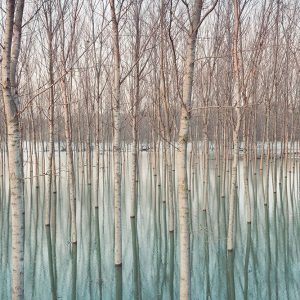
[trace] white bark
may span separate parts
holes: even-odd
[[[244,118],[244,131],[243,135],[244,147],[243,168],[244,188],[244,195],[246,211],[246,219],[247,223],[251,223],[251,207],[249,189],[249,165],[248,167],[249,161],[248,155],[249,143],[248,144],[249,139],[247,133],[248,128],[247,128],[246,124],[246,120]]]
[[[237,175],[237,171],[239,151],[239,131],[240,127],[241,117],[239,113],[239,109],[237,109],[237,122],[234,128],[233,135],[233,158],[231,176],[230,190],[229,201],[229,218],[228,227],[227,246],[227,250],[231,252],[234,248],[234,227],[236,208],[236,197]]]
[[[233,48],[233,91],[232,100],[234,107],[235,105],[236,118],[233,130],[233,148],[234,146],[231,180],[229,204],[229,220],[228,224],[227,247],[228,252],[234,250],[234,227],[236,207],[236,199],[237,173],[239,150],[239,134],[242,117],[240,109],[241,103],[240,85],[239,70],[238,40],[240,27],[240,11],[239,4],[238,0],[234,0],[234,25]]]
[[[114,136],[113,140],[114,162],[114,244],[115,242],[114,249],[115,265],[122,265],[122,238],[121,215],[121,162],[120,139],[120,56],[119,41],[118,22],[115,9],[115,0],[110,0],[110,5],[112,21],[112,32],[113,54],[114,61],[113,96],[113,118]]]
[[[77,243],[77,237],[76,214],[76,193],[75,184],[74,163],[72,146],[71,127],[70,121],[69,104],[67,90],[66,76],[64,76],[62,80],[62,84],[61,85],[62,89],[62,93],[64,104],[64,116],[65,134],[66,144],[67,166],[67,172],[69,188],[69,196],[71,215],[71,243]]]
[[[133,140],[132,147],[131,151],[132,151],[131,172],[131,204],[130,217],[134,217],[136,216],[137,208],[138,186],[137,169],[137,125],[136,112],[136,108],[133,108],[134,113],[133,122]]]
[[[140,51],[140,23],[139,19],[140,15],[140,0],[136,0],[134,4],[135,6],[135,12],[134,16],[135,26],[135,46],[134,61],[137,61],[134,71],[135,82],[134,85],[134,96],[132,102],[132,111],[133,121],[132,130],[133,138],[132,149],[132,153],[131,184],[132,188],[131,193],[131,206],[130,217],[135,217],[137,212],[138,187],[137,167],[138,155],[138,123],[137,125],[138,119],[139,108],[140,94],[140,65],[139,61]]]
[[[183,83],[183,90],[181,111],[180,120],[180,126],[178,140],[178,150],[176,159],[177,179],[178,184],[179,222],[180,261],[180,299],[190,299],[190,243],[189,220],[188,190],[187,175],[187,147],[190,123],[190,115],[191,103],[192,89],[194,70],[195,53],[196,39],[199,25],[202,6],[202,0],[196,0],[194,6],[192,20],[186,47],[186,52],[184,72]]]
[[[208,112],[207,108],[204,112],[204,121],[203,132],[204,144],[203,155],[204,159],[203,166],[204,164],[203,181],[204,185],[203,186],[203,194],[204,204],[203,211],[206,211],[208,208],[208,194],[209,182],[208,184],[209,178],[209,148],[208,129]],[[208,106],[208,103],[206,103],[206,106]]]
[[[225,198],[226,190],[226,170],[227,164],[226,166],[227,154],[227,143],[226,136],[227,138],[226,131],[226,126],[224,126],[223,131],[223,153],[222,172],[222,180],[221,193],[221,197],[224,198]],[[225,119],[224,122],[225,124]]]
[[[51,210],[52,189],[53,181],[53,173],[54,175],[53,169],[55,169],[54,162],[54,81],[53,58],[53,39],[52,20],[51,7],[49,7],[49,11],[45,13],[47,24],[47,31],[48,43],[49,71],[48,69],[49,75],[50,84],[49,97],[49,120],[48,124],[49,132],[49,141],[48,145],[49,149],[48,158],[47,186],[47,192],[45,202],[45,218],[44,222],[46,226],[50,226]]]
[[[174,232],[174,198],[172,165],[171,148],[171,132],[170,111],[170,106],[168,94],[167,89],[167,72],[166,67],[167,63],[166,58],[166,45],[164,37],[165,36],[166,18],[166,0],[161,0],[160,25],[161,29],[160,36],[160,80],[159,78],[160,86],[160,99],[164,106],[164,137],[166,141],[165,146],[165,153],[166,169],[165,180],[167,188],[165,191],[167,196],[165,197],[168,211],[168,228],[169,232]]]
[[[172,163],[171,152],[171,145],[169,144],[168,143],[166,155],[167,157],[167,178],[168,198],[168,203],[167,201],[168,207],[168,228],[169,232],[173,232],[174,230],[174,204],[173,177]]]
[[[24,2],[20,0],[15,7],[15,1],[7,1],[6,10],[5,31],[3,37],[2,64],[2,91],[6,118],[7,132],[8,156],[10,191],[11,215],[12,249],[11,253],[12,271],[12,279],[11,283],[12,299],[24,299],[24,207],[23,178],[22,150],[21,145],[20,122],[18,112],[17,87],[16,84],[16,67],[19,54],[22,18],[23,14]]]

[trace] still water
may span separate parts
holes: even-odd
[[[25,216],[26,220],[25,257],[25,299],[52,299],[51,286],[55,288],[58,299],[72,299],[76,295],[77,299],[179,299],[179,246],[177,228],[174,233],[169,233],[167,222],[168,217],[163,170],[159,176],[155,176],[151,161],[150,152],[141,152],[139,159],[139,182],[138,215],[137,220],[129,218],[130,200],[130,153],[123,152],[122,200],[123,218],[123,257],[122,274],[119,268],[114,268],[113,249],[113,208],[111,167],[106,156],[104,168],[100,168],[99,190],[96,186],[96,163],[94,158],[92,184],[88,186],[85,168],[76,153],[77,213],[78,238],[77,251],[77,260],[72,259],[72,245],[70,241],[70,214],[68,202],[68,187],[66,178],[65,153],[60,154],[61,165],[57,170],[57,193],[52,196],[56,199],[56,226],[52,230],[51,238],[43,223],[43,199],[45,199],[45,189],[47,166],[42,167],[42,153],[39,154],[40,168],[36,177],[35,170],[35,163],[25,156]],[[249,183],[252,211],[252,224],[246,224],[244,199],[243,170],[241,161],[238,177],[235,252],[228,254],[226,250],[226,239],[227,205],[230,170],[226,173],[226,192],[223,198],[221,192],[222,176],[218,176],[215,161],[211,160],[209,171],[209,208],[207,212],[202,211],[203,180],[201,167],[198,163],[191,173],[190,183],[191,231],[191,269],[192,299],[300,299],[300,257],[299,164],[297,160],[288,161],[287,173],[282,172],[281,161],[271,164],[268,182],[265,173],[261,173],[253,163],[250,164]],[[1,231],[0,258],[0,299],[10,299],[10,259],[9,194],[7,176],[1,177],[0,227]],[[98,211],[93,207],[98,195],[99,204]],[[264,205],[265,196],[269,198],[269,206]]]

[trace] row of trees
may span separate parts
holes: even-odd
[[[48,140],[48,100],[51,85],[53,89],[55,125],[54,140],[64,140],[63,115],[64,106],[61,95],[62,91],[60,81],[65,75],[72,78],[68,88],[72,100],[70,104],[71,124],[75,134],[72,138],[74,142],[85,141],[83,136],[87,136],[89,131],[93,137],[92,142],[96,142],[98,118],[100,128],[105,130],[105,140],[112,141],[113,132],[111,128],[112,114],[111,110],[112,104],[113,52],[110,38],[110,9],[107,3],[91,3],[62,5],[53,1],[50,13],[52,18],[45,16],[41,7],[28,7],[18,78],[21,100],[21,114],[24,139],[30,139],[29,132],[31,119],[34,125],[36,135],[44,141]],[[133,124],[133,110],[138,106],[139,141],[151,142],[153,138],[148,125],[164,140],[167,134],[163,128],[169,128],[170,139],[174,140],[178,130],[180,110],[180,100],[184,66],[186,33],[188,31],[187,8],[180,2],[165,1],[164,5],[139,1],[138,25],[134,25],[134,6],[124,4],[120,12],[119,30],[121,101],[120,117],[121,127],[121,139],[129,142],[133,139],[130,130]],[[297,46],[298,42],[297,29],[297,3],[287,2],[264,1],[258,4],[246,4],[241,13],[242,24],[238,48],[240,59],[240,74],[246,111],[243,116],[247,123],[254,122],[255,126],[251,126],[250,135],[254,135],[253,140],[262,141],[268,135],[270,140],[281,139],[284,123],[289,136],[299,134],[293,130],[298,117],[297,100],[297,81],[298,65]],[[233,9],[231,1],[224,3],[220,2],[202,25],[197,41],[195,73],[197,81],[193,91],[191,116],[193,127],[204,131],[203,127],[207,128],[209,140],[215,140],[215,130],[219,123],[209,117],[216,113],[221,124],[228,122],[232,107],[232,83]],[[202,134],[197,136],[196,129],[190,132],[192,139],[200,139]],[[133,98],[137,98],[136,91],[138,89],[138,105],[134,105]],[[65,14],[64,29],[59,18]],[[48,73],[54,67],[52,83]],[[138,68],[140,74],[135,75]],[[48,12],[50,7],[44,7]],[[268,115],[268,122],[264,119]]]
[[[245,183],[250,160],[258,157],[268,165],[271,154],[277,155],[277,141],[282,142],[281,154],[289,152],[289,143],[298,140],[297,126],[299,119],[299,27],[299,3],[295,0],[232,1],[134,0],[130,1],[58,0],[26,3],[23,17],[24,1],[7,0],[0,11],[4,18],[1,35],[2,83],[1,122],[6,121],[6,127],[1,126],[2,149],[8,149],[12,214],[13,281],[12,288],[15,299],[23,297],[24,213],[22,141],[41,142],[48,151],[47,192],[45,202],[44,225],[50,228],[54,219],[52,211],[56,169],[55,152],[58,146],[66,150],[71,218],[71,242],[77,244],[76,204],[76,181],[73,152],[86,150],[89,185],[93,176],[92,151],[97,159],[96,177],[99,183],[100,153],[106,150],[113,150],[114,174],[114,217],[115,265],[122,265],[121,198],[121,152],[125,144],[132,143],[131,176],[132,184],[130,217],[137,217],[138,193],[138,154],[141,143],[147,144],[157,154],[164,148],[168,182],[169,231],[173,232],[176,227],[174,219],[174,198],[178,200],[180,248],[180,294],[182,299],[188,299],[190,291],[189,252],[189,217],[187,160],[188,144],[202,141],[203,169],[208,172],[210,148],[226,159],[228,152],[233,158],[229,201],[228,250],[234,250],[234,222],[238,159],[241,143],[244,154]],[[204,211],[208,209],[208,180],[204,180]],[[251,207],[247,186],[246,195],[247,222],[251,222]],[[93,204],[97,214],[100,201],[98,196]],[[178,195],[173,192],[173,184],[177,179]],[[258,144],[266,145],[266,151],[258,151]],[[160,165],[159,154],[154,160],[155,168]]]

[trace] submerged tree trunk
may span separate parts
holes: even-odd
[[[76,192],[75,183],[74,164],[72,144],[71,128],[70,119],[70,106],[67,93],[67,88],[66,75],[62,80],[62,90],[64,105],[64,119],[65,133],[66,145],[67,167],[67,175],[69,187],[69,196],[71,215],[71,243],[77,243],[77,237],[76,214]]]
[[[131,183],[132,187],[131,198],[131,206],[130,217],[136,217],[137,211],[138,187],[137,167],[138,159],[138,117],[139,113],[140,91],[140,65],[139,61],[140,51],[140,13],[141,5],[140,0],[136,0],[134,4],[135,8],[134,18],[135,26],[135,43],[134,60],[136,64],[134,72],[134,95],[132,101],[132,115],[133,119],[132,132],[133,137],[132,150],[132,154]]]
[[[55,169],[54,162],[54,75],[53,46],[53,39],[52,16],[52,11],[51,6],[47,7],[48,13],[45,8],[46,27],[47,31],[48,43],[48,56],[49,60],[48,64],[49,86],[50,84],[49,97],[49,105],[48,109],[49,117],[48,126],[49,134],[48,151],[49,149],[48,157],[47,188],[47,192],[45,200],[45,209],[44,222],[45,226],[50,226],[51,214],[51,210],[52,202],[51,204],[52,197],[53,175],[53,169]],[[56,224],[51,224],[54,226]]]
[[[240,9],[238,0],[234,0],[234,24],[233,45],[233,49],[232,53],[233,59],[233,85],[232,104],[234,107],[236,118],[234,122],[233,129],[233,159],[231,177],[229,203],[229,219],[228,224],[227,247],[227,251],[232,251],[234,247],[234,227],[236,207],[236,197],[237,175],[238,162],[239,152],[239,135],[241,122],[242,118],[241,109],[240,81],[239,74],[239,66],[238,43],[238,39],[240,28]]]
[[[202,8],[202,0],[196,0],[194,6],[193,11],[192,22],[190,26],[188,40],[187,39],[183,84],[183,89],[180,119],[180,126],[178,140],[178,150],[176,162],[176,166],[178,171],[177,180],[178,184],[179,224],[180,259],[180,299],[190,299],[190,243],[189,220],[188,188],[187,177],[187,148],[189,132],[192,89],[194,70],[196,39],[200,21],[200,16]]]
[[[24,215],[23,166],[20,126],[20,121],[18,111],[18,97],[16,79],[16,70],[20,48],[21,33],[24,4],[24,0],[19,0],[16,6],[14,1],[7,1],[6,10],[5,31],[3,37],[2,64],[2,89],[5,112],[7,131],[8,158],[10,191],[11,217],[11,230],[12,234],[11,243],[12,243],[11,260],[12,279],[11,281],[12,299],[24,299]]]
[[[122,249],[121,216],[121,166],[120,131],[120,86],[121,82],[120,77],[120,60],[119,37],[119,33],[118,22],[116,13],[115,2],[114,0],[110,0],[110,4],[112,21],[112,32],[113,54],[114,63],[113,90],[113,120],[114,136],[113,140],[114,162],[114,230],[115,228],[114,237],[114,241],[115,265],[122,265]]]

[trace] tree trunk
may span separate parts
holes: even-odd
[[[178,171],[177,178],[178,185],[179,221],[179,232],[180,254],[180,299],[190,299],[190,243],[189,220],[188,188],[187,177],[187,149],[190,121],[191,98],[192,94],[192,87],[194,71],[195,52],[196,40],[199,25],[202,6],[202,0],[196,0],[194,5],[192,22],[189,33],[186,49],[185,65],[184,69],[182,101],[180,119],[180,126],[178,140],[178,149],[176,161],[176,166]]]
[[[134,87],[134,95],[132,101],[132,114],[133,118],[132,133],[133,137],[132,150],[132,159],[131,178],[132,184],[131,182],[132,187],[131,196],[131,206],[130,217],[135,217],[137,212],[138,187],[137,167],[138,159],[138,115],[139,111],[140,91],[140,65],[139,61],[140,51],[140,6],[139,1],[141,0],[136,0],[134,4],[135,6],[134,20],[135,22],[135,43],[134,60],[136,64],[134,72],[134,80],[135,78]]]
[[[239,153],[239,135],[241,122],[242,118],[241,111],[241,97],[240,90],[239,65],[238,44],[238,40],[240,28],[240,9],[238,0],[234,0],[234,24],[233,47],[233,86],[232,103],[235,108],[236,120],[234,121],[233,136],[233,159],[231,176],[229,206],[229,219],[228,224],[227,247],[227,251],[232,251],[234,247],[234,226],[236,207],[236,198],[235,200],[237,181],[237,172]]]
[[[75,183],[74,166],[73,151],[72,146],[71,127],[70,120],[69,103],[67,94],[67,90],[66,75],[62,80],[62,90],[64,105],[64,113],[65,133],[66,145],[67,167],[67,175],[69,187],[69,196],[71,215],[71,243],[77,243],[77,237],[76,214],[76,194]]]
[[[112,21],[112,31],[113,53],[114,62],[113,95],[113,122],[114,134],[113,141],[114,163],[114,226],[115,230],[114,234],[115,250],[114,248],[115,261],[115,265],[122,265],[122,248],[121,205],[121,166],[120,131],[120,65],[120,57],[118,23],[115,7],[115,0],[110,0],[110,4]]]
[[[12,267],[11,265],[12,274],[11,287],[12,293],[12,299],[24,299],[24,220],[24,202],[23,179],[22,149],[21,144],[20,121],[18,111],[18,97],[16,81],[16,70],[20,47],[22,20],[24,5],[24,1],[19,0],[15,7],[15,1],[7,1],[6,10],[5,31],[3,37],[2,64],[2,88],[7,130],[8,160],[9,171],[10,191],[11,215],[11,228],[12,236],[11,240],[12,246],[11,257]]]

